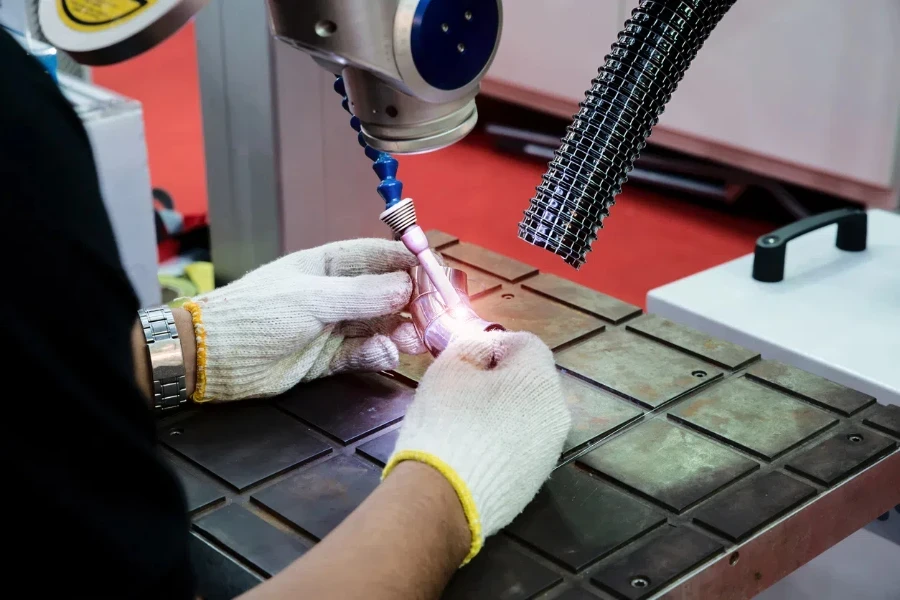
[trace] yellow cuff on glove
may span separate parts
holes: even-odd
[[[460,500],[472,534],[472,545],[467,561],[476,555],[486,539],[505,528],[528,504],[552,471],[562,450],[571,422],[552,352],[539,338],[529,333],[499,332],[460,332],[428,369],[404,418],[386,473],[401,460],[416,460],[437,470],[450,482]]]
[[[192,301],[188,301],[181,306],[191,314],[196,342],[196,380],[195,391],[190,398],[196,403],[202,403],[208,401],[206,397],[207,377],[206,369],[207,359],[206,331],[203,325],[202,318],[202,310],[198,303]]]
[[[428,465],[442,474],[452,486],[460,501],[472,536],[470,551],[460,566],[465,566],[480,552],[484,543],[484,538],[476,504],[473,496],[468,486],[465,482],[451,466],[438,457],[430,453],[412,450],[404,450],[394,454],[385,467],[382,476],[383,481],[399,463],[408,460],[414,460]]]

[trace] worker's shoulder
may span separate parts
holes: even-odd
[[[66,126],[76,132],[81,139],[86,142],[86,135],[77,114],[56,83],[37,60],[28,54],[22,46],[4,29],[0,26],[0,120],[0,134],[12,134],[15,130],[34,129],[35,124],[44,124],[46,129],[57,129],[62,126]]]
[[[11,99],[22,96],[23,86],[33,80],[35,74],[43,74],[46,78],[46,73],[43,73],[39,63],[25,51],[21,44],[18,43],[6,29],[0,26],[0,77],[2,77],[2,85],[0,85],[0,97]]]

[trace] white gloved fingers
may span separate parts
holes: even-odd
[[[346,338],[330,361],[329,374],[345,372],[375,372],[396,369],[399,365],[399,352],[396,346],[389,337],[381,334],[366,338]]]
[[[388,335],[401,353],[413,355],[424,353],[426,349],[413,324],[410,319],[399,314],[395,314],[363,321],[342,322],[337,328],[335,332],[346,337],[369,337],[376,334]]]
[[[425,353],[427,350],[414,325],[412,322],[407,321],[400,324],[391,332],[390,337],[397,347],[400,352],[409,355],[416,355]]]
[[[413,284],[408,274],[403,271],[374,275],[370,274],[353,277],[319,277],[315,283],[316,293],[307,299],[309,312],[316,318],[325,323],[337,323],[343,321],[359,321],[398,313],[403,310],[410,300]]]
[[[417,264],[417,259],[401,242],[375,238],[367,238],[332,243],[321,247],[324,275],[345,277],[366,274],[382,274],[394,271],[407,271]]]
[[[397,327],[409,319],[400,314],[396,313],[366,320],[346,321],[338,324],[335,330],[335,332],[346,337],[369,337],[376,334],[381,334],[388,335]]]

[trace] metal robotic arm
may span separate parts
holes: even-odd
[[[362,137],[368,145],[380,151],[402,154],[432,151],[459,141],[473,129],[477,120],[475,99],[482,78],[492,62],[499,44],[502,18],[501,0],[268,0],[274,33],[277,38],[312,55],[323,68],[342,76],[351,111],[360,121]]]
[[[323,68],[342,77],[349,111],[359,119],[360,131],[366,143],[377,151],[405,154],[433,151],[459,141],[473,129],[478,118],[474,98],[499,46],[502,18],[501,0],[266,0],[275,37],[311,55]],[[40,26],[48,41],[85,65],[105,65],[126,60],[157,45],[191,19],[210,0],[129,0],[114,2],[91,0],[40,0],[38,11]]]

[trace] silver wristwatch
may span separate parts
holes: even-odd
[[[151,309],[140,309],[138,313],[149,351],[153,382],[153,405],[155,410],[160,411],[179,407],[187,402],[184,362],[181,345],[173,314],[169,307],[163,306]]]

